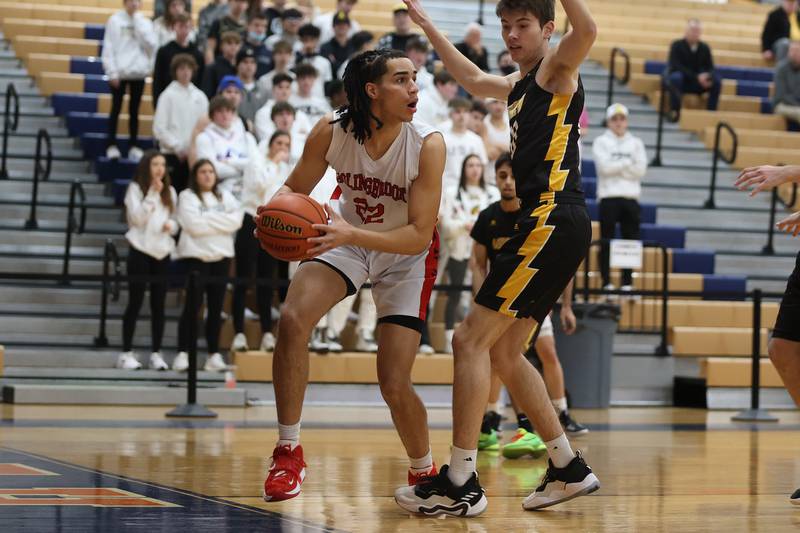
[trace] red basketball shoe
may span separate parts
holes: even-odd
[[[414,486],[421,482],[426,480],[429,478],[435,477],[438,473],[437,468],[434,462],[428,472],[417,474],[413,473],[409,468],[408,475],[408,486]]]
[[[291,499],[300,493],[305,474],[305,465],[302,448],[299,444],[292,450],[289,445],[280,445],[275,447],[272,457],[272,463],[269,468],[264,485],[263,498],[267,502]]]

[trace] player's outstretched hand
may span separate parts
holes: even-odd
[[[575,315],[571,307],[562,306],[560,313],[561,326],[564,333],[568,335],[572,335],[576,331],[577,323]]]
[[[795,213],[777,223],[776,227],[782,231],[789,233],[794,237],[798,236],[800,233],[800,211]]]
[[[421,27],[430,22],[430,18],[423,8],[420,0],[403,0],[408,8],[409,15],[412,21]]]
[[[324,208],[330,220],[329,224],[313,224],[312,228],[324,234],[318,237],[309,238],[308,242],[315,244],[314,248],[309,248],[307,257],[312,258],[334,248],[351,243],[353,226],[337,213],[329,204],[325,204]]]
[[[746,191],[751,189],[750,196],[754,196],[762,191],[770,190],[788,181],[786,174],[787,167],[764,165],[744,169],[737,178],[734,184],[739,190]]]

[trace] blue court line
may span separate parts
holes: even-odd
[[[0,447],[0,462],[20,463],[55,472],[59,476],[3,476],[0,480],[0,488],[6,489],[107,488],[118,488],[142,496],[174,504],[174,507],[105,507],[48,505],[24,506],[3,505],[0,517],[0,532],[11,533],[19,531],[95,531],[100,532],[117,531],[152,532],[155,528],[177,533],[197,533],[226,531],[309,532],[337,533],[343,531],[303,520],[285,517],[279,513],[134,478],[113,474],[13,448]]]
[[[99,420],[25,419],[2,418],[0,422],[0,427],[41,428],[123,428],[204,429],[277,429],[277,422],[208,420],[203,419],[125,420]],[[775,424],[733,423],[727,424],[678,423],[655,423],[613,424],[607,423],[585,424],[591,431],[601,432],[620,431],[683,431],[690,432],[713,431],[800,431],[800,424]],[[389,421],[372,423],[332,422],[303,422],[303,427],[310,429],[394,429],[393,425]],[[429,429],[452,429],[450,423],[429,423]],[[516,430],[514,423],[505,423],[503,429]]]

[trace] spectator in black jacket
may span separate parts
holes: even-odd
[[[375,49],[389,49],[405,51],[408,40],[416,35],[412,32],[412,25],[407,6],[402,2],[394,5],[392,9],[393,15],[393,23],[395,31],[384,34],[379,40]]]
[[[221,53],[212,64],[206,66],[204,74],[201,88],[210,100],[216,93],[218,84],[227,75],[236,76],[236,58],[241,46],[241,35],[237,32],[227,32],[222,34],[220,47]]]
[[[682,93],[701,94],[709,92],[707,107],[710,110],[716,110],[721,89],[721,78],[714,70],[713,58],[709,46],[701,40],[702,25],[698,19],[692,19],[688,21],[684,38],[673,42],[670,49],[666,75],[671,88],[670,97],[673,112],[677,112],[681,106]]]
[[[800,17],[796,0],[782,0],[781,6],[770,12],[761,35],[762,51],[765,60],[780,62],[786,57],[790,40],[800,40]]]
[[[322,45],[319,53],[324,56],[331,62],[334,76],[336,76],[340,67],[353,53],[355,49],[351,41],[348,37],[351,29],[351,20],[345,11],[340,11],[334,14],[332,25],[334,36]]]
[[[472,22],[467,25],[463,41],[460,42],[455,45],[456,49],[460,52],[479,68],[485,72],[489,72],[488,55],[487,49],[482,45],[482,32],[481,27],[478,23]]]
[[[202,78],[204,66],[203,56],[194,42],[188,41],[193,27],[191,17],[187,12],[175,16],[175,24],[176,38],[160,48],[157,52],[153,74],[153,96],[154,106],[157,105],[159,96],[173,80],[171,68],[172,59],[178,54],[189,54],[196,60],[197,66],[192,79],[192,83],[199,88]]]

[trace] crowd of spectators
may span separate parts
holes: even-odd
[[[342,78],[351,56],[376,47],[404,50],[416,68],[420,93],[416,119],[441,129],[448,148],[442,200],[442,232],[445,236],[440,275],[459,285],[468,274],[463,243],[478,212],[498,196],[492,179],[493,161],[509,149],[508,120],[503,102],[471,100],[445,70],[435,68],[436,58],[424,37],[414,32],[406,5],[398,2],[392,10],[393,30],[380,37],[362,29],[354,17],[355,0],[339,0],[335,11],[320,14],[308,3],[289,5],[284,1],[214,0],[199,11],[195,28],[189,0],[168,0],[156,3],[156,19],[152,21],[139,11],[140,0],[125,0],[123,8],[108,20],[103,47],[103,63],[113,95],[107,155],[111,160],[124,156],[116,135],[124,94],[129,93],[129,138],[126,157],[141,164],[163,161],[164,171],[131,183],[129,211],[138,208],[134,200],[156,206],[156,191],[173,191],[173,201],[158,208],[160,214],[166,208],[170,225],[153,228],[144,217],[128,217],[135,238],[129,244],[147,256],[150,238],[159,242],[178,234],[178,242],[165,256],[185,260],[186,268],[208,274],[227,272],[233,258],[236,275],[285,278],[289,267],[253,246],[251,214],[278,188],[300,156],[311,128],[321,117],[347,103]],[[221,368],[225,359],[219,356],[219,286],[203,287],[207,300],[206,342],[209,350],[209,369]],[[138,143],[138,111],[147,77],[151,75],[154,110],[153,133],[158,151],[145,155]],[[328,320],[314,339],[316,349],[341,349],[340,334],[353,299],[348,300]],[[469,25],[457,45],[478,67],[489,70],[489,60],[478,25]],[[374,312],[369,291],[360,293],[358,347],[374,349]],[[233,308],[234,350],[248,350],[243,321],[248,314],[242,289],[236,289]],[[261,289],[257,295],[263,349],[272,349],[271,290]],[[143,289],[138,286],[127,316],[126,339],[132,336]],[[131,351],[129,338],[119,366],[130,369],[140,364]],[[448,331],[458,316],[459,299],[453,294],[448,303]],[[498,69],[506,74],[517,69],[505,52],[497,58]],[[151,366],[161,369],[160,341],[153,340]],[[184,311],[179,336],[182,355],[185,350],[185,323],[191,311]],[[145,273],[146,260],[128,265],[132,273]],[[201,225],[195,222],[209,213],[216,213]],[[175,366],[181,370],[186,358],[180,355]],[[162,249],[150,259],[163,262]],[[318,193],[323,201],[330,199],[330,192]],[[426,338],[422,351],[431,351]]]

